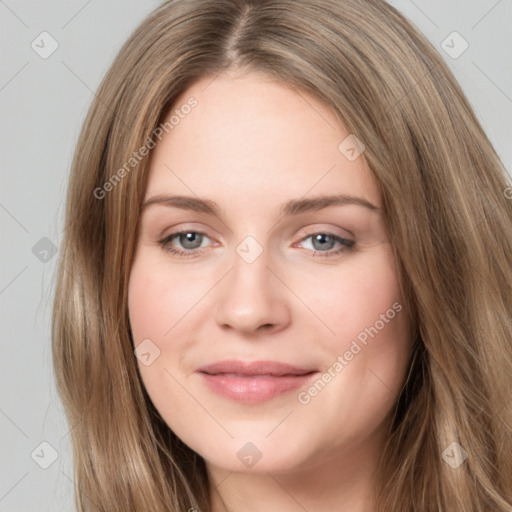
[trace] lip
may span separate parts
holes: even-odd
[[[212,391],[222,396],[241,403],[260,403],[265,402],[303,385],[319,372],[313,369],[293,366],[285,363],[270,361],[245,361],[227,360],[197,368],[198,372]]]

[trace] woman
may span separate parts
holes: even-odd
[[[72,427],[78,508],[82,511],[256,511],[265,510],[410,511],[508,511],[512,505],[512,405],[510,400],[512,365],[512,205],[505,171],[454,78],[430,44],[393,7],[376,0],[311,1],[177,0],[163,3],[135,31],[120,52],[99,89],[78,142],[69,185],[66,234],[62,249],[53,320],[53,353],[59,388]]]

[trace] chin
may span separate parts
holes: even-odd
[[[292,441],[286,444],[280,443],[280,447],[268,442],[248,441],[240,442],[232,439],[229,444],[223,447],[219,446],[213,453],[210,447],[198,452],[204,459],[207,464],[233,472],[249,474],[284,473],[290,472],[305,464],[307,456],[292,449],[293,445]]]

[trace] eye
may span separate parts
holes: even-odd
[[[210,239],[205,233],[191,230],[182,230],[168,235],[163,239],[158,242],[165,251],[180,257],[192,257],[201,255],[204,251],[200,250],[207,246]],[[311,245],[311,248],[305,247],[308,250],[312,252],[314,257],[332,257],[351,250],[355,242],[338,236],[331,233],[321,232],[309,235],[301,240],[300,245]],[[310,244],[304,242],[311,240]]]
[[[305,247],[312,251],[314,256],[329,257],[351,250],[355,243],[355,242],[338,236],[331,233],[320,232],[309,235],[302,239],[301,243],[304,245],[304,241],[311,240],[311,248]],[[337,248],[333,250],[336,246]]]
[[[167,251],[173,254],[188,257],[197,255],[200,251],[196,250],[204,247],[203,242],[209,238],[205,233],[193,231],[194,230],[184,230],[178,232],[172,233],[159,242],[162,247]],[[180,244],[176,248],[174,244]]]

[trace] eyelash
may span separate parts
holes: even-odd
[[[182,234],[192,233],[210,238],[203,232],[190,230],[181,230],[170,234],[158,242],[164,250],[176,256],[188,258],[201,256],[202,252],[200,249],[184,250],[175,249],[170,246],[172,240]],[[313,257],[332,257],[352,250],[355,242],[338,236],[328,232],[319,231],[308,235],[299,241],[302,242],[317,235],[326,235],[331,237],[342,246],[334,251],[320,251],[308,249],[306,250],[313,252]]]

